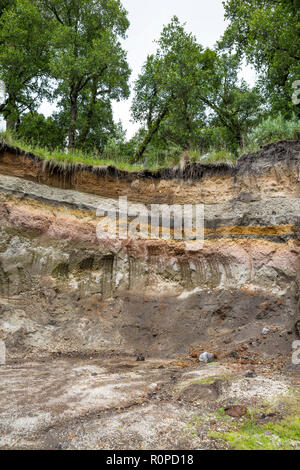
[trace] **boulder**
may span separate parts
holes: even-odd
[[[214,362],[216,358],[215,354],[207,352],[203,352],[199,357],[199,361],[202,362],[206,363],[210,363]]]

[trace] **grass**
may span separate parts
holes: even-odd
[[[132,172],[141,171],[145,169],[145,165],[141,163],[133,164],[128,160],[123,157],[116,158],[115,154],[112,158],[102,158],[77,150],[70,152],[58,149],[52,151],[38,145],[31,144],[17,137],[7,130],[6,132],[0,133],[0,141],[8,145],[20,148],[26,152],[34,154],[44,160],[50,160],[63,166],[78,163],[95,166],[114,166],[121,170]],[[229,162],[234,164],[235,160],[235,156],[224,150],[218,151],[212,151],[204,157],[198,150],[193,150],[187,153],[191,161],[204,164]],[[169,158],[166,154],[160,164],[158,158],[149,158],[146,167],[149,170],[154,171],[168,167],[173,167],[176,162],[171,148]]]
[[[299,410],[300,400],[297,393],[278,402],[264,404],[262,408],[252,410],[243,422],[234,421],[226,415],[223,408],[219,409],[216,413],[217,418],[225,423],[227,430],[223,432],[211,432],[210,436],[216,439],[219,439],[228,443],[230,447],[236,450],[287,450],[300,449],[300,417]],[[265,424],[258,423],[258,416],[260,416],[262,411],[268,413],[278,411],[279,407],[286,413],[282,419],[273,421]]]
[[[225,150],[221,150],[217,151],[216,150],[212,150],[205,156],[201,158],[201,163],[205,164],[224,163],[235,163],[237,158],[234,154],[230,152]]]
[[[275,117],[270,117],[264,120],[249,134],[247,139],[248,143],[247,147],[244,151],[254,152],[258,150],[262,146],[274,142],[281,140],[300,140],[300,120],[296,116],[292,116],[290,120],[286,120],[280,113]]]
[[[209,385],[213,384],[216,380],[223,380],[228,379],[228,376],[224,376],[226,375],[222,376],[212,376],[206,377],[202,379],[196,381],[190,382],[193,384],[205,384]]]
[[[198,149],[192,149],[188,151],[184,151],[179,147],[174,145],[170,145],[167,150],[148,149],[145,155],[145,161],[138,164],[134,164],[130,162],[130,156],[123,155],[116,146],[111,147],[107,146],[103,153],[104,158],[100,158],[91,153],[85,153],[79,150],[69,152],[59,149],[51,151],[48,149],[26,142],[9,132],[0,133],[0,141],[12,146],[18,147],[25,151],[36,155],[44,160],[50,160],[64,167],[75,163],[96,166],[114,166],[121,170],[132,172],[144,170],[146,168],[153,171],[168,167],[173,167],[179,163],[180,159],[185,155],[190,161],[205,164],[218,164],[225,163],[234,164],[236,161],[236,155],[226,149],[225,143],[223,149],[215,149],[211,148],[205,155]],[[240,154],[245,153],[258,151],[263,145],[280,140],[300,140],[300,121],[296,116],[292,116],[290,120],[286,120],[280,113],[275,117],[270,117],[264,120],[245,137],[245,146],[240,149]]]
[[[73,151],[68,153],[59,149],[51,151],[49,149],[29,144],[13,135],[7,131],[0,134],[0,141],[8,145],[18,147],[26,152],[34,154],[44,160],[51,160],[64,166],[66,166],[70,164],[79,163],[86,165],[101,166],[115,166],[121,170],[128,171],[139,171],[144,169],[144,166],[140,164],[134,164],[124,161],[119,161],[108,159],[102,159],[78,150]]]
[[[291,450],[296,448],[300,448],[300,415],[286,417],[286,419],[278,422],[274,422],[263,425],[257,424],[254,419],[249,419],[244,422],[241,427],[237,426],[235,431],[220,433],[217,432],[211,433],[211,437],[224,440],[229,443],[232,448],[236,450]]]

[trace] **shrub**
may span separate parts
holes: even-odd
[[[44,115],[35,112],[33,113],[28,113],[23,115],[17,131],[17,136],[29,144],[36,145],[42,147],[46,147],[51,150],[58,148],[63,149],[66,143],[65,140],[65,131],[56,120],[51,117],[45,118]]]
[[[201,159],[203,164],[204,163],[221,163],[230,162],[234,163],[236,161],[236,157],[234,154],[227,150],[219,150],[217,151],[211,151]]]
[[[264,120],[252,131],[248,137],[248,144],[249,150],[255,150],[261,146],[274,141],[281,140],[292,139],[296,140],[300,139],[300,121],[294,115],[291,120],[287,120],[280,114],[274,118],[270,117]]]
[[[146,168],[152,168],[167,167],[176,165],[179,163],[182,152],[181,147],[174,144],[170,144],[167,148],[157,148],[150,146],[147,149],[144,155],[144,161],[143,163]]]

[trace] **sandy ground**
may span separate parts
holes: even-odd
[[[169,449],[173,450],[192,449],[210,449],[225,448],[223,444],[209,436],[211,431],[220,429],[217,411],[222,406],[239,403],[254,408],[260,403],[273,402],[277,399],[287,397],[292,386],[298,387],[297,379],[285,374],[275,374],[262,366],[254,378],[246,378],[247,367],[236,364],[221,364],[205,365],[155,360],[140,362],[127,358],[79,358],[52,358],[34,362],[12,362],[0,367],[0,449]]]

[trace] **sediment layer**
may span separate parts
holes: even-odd
[[[113,170],[78,168],[62,185],[63,175],[46,168],[42,171],[42,161],[6,148],[0,159],[0,187],[0,339],[5,339],[10,355],[40,353],[106,353],[112,351],[133,354],[139,351],[152,356],[186,354],[191,347],[213,341],[215,347],[224,353],[236,344],[248,344],[254,354],[287,354],[291,348],[291,341],[297,337],[297,321],[299,313],[300,231],[299,169],[300,145],[297,141],[267,146],[261,154],[242,157],[235,166],[205,167],[201,165],[186,169],[180,176],[177,169],[170,173],[110,174]],[[197,250],[190,250],[182,240],[149,239],[145,234],[123,240],[109,236],[104,240],[97,239],[96,228],[101,219],[95,212],[108,202],[115,208],[119,194],[127,194],[130,208],[133,212],[137,202],[184,203],[205,202],[204,245]],[[266,338],[261,338],[261,331],[267,325],[271,334]],[[163,188],[158,197],[155,193],[159,187]]]
[[[14,176],[60,188],[85,192],[102,196],[116,198],[120,196],[127,196],[129,200],[148,204],[155,203],[181,204],[196,203],[202,203],[213,204],[238,199],[245,202],[281,196],[286,197],[293,196],[300,197],[299,163],[300,141],[283,141],[265,146],[260,152],[243,156],[234,164],[204,165],[196,163],[189,163],[182,171],[178,168],[167,168],[154,172],[146,170],[141,172],[128,172],[119,170],[114,167],[105,167],[89,166],[79,163],[66,165],[56,163],[50,160],[43,160],[36,156],[22,151],[20,149],[3,145],[0,149],[0,174]]]

